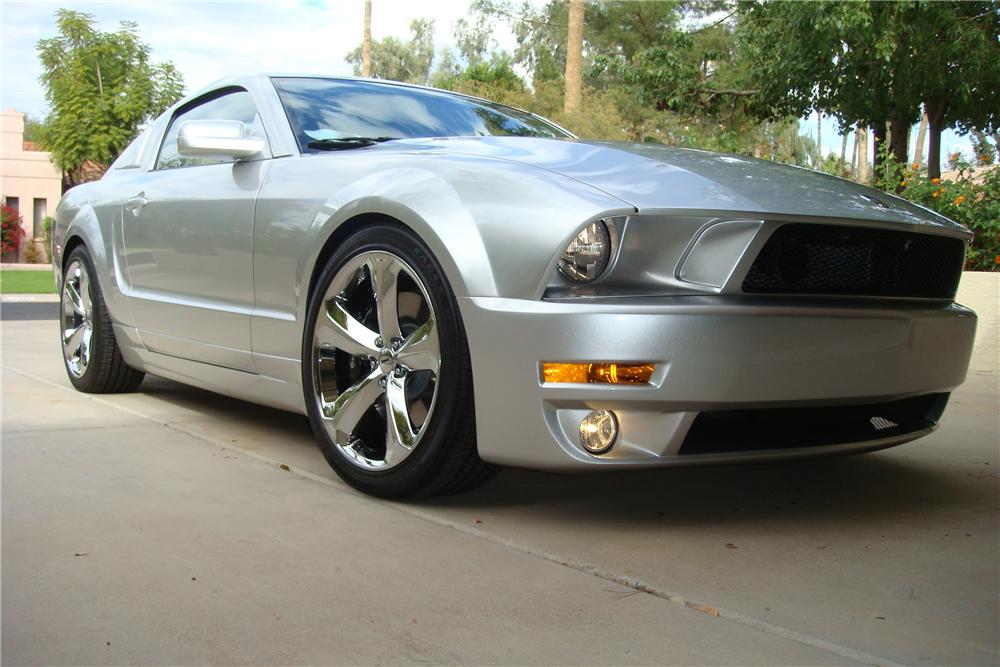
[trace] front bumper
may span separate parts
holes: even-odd
[[[958,304],[825,302],[733,297],[696,297],[545,301],[471,297],[459,299],[473,365],[479,454],[485,460],[500,464],[557,471],[585,470],[606,467],[646,467],[791,457],[889,447],[929,433],[935,424],[902,434],[841,443],[828,441],[819,446],[773,448],[759,445],[722,453],[680,454],[686,436],[697,416],[706,411],[858,405],[888,402],[915,396],[948,393],[964,381],[971,354],[976,324],[976,314]],[[656,368],[650,385],[542,384],[539,371],[541,361],[581,361],[656,362]],[[616,446],[605,455],[591,456],[578,444],[578,422],[592,409],[614,409],[621,425]]]

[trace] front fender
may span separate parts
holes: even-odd
[[[614,215],[635,211],[631,206],[578,181],[550,171],[505,160],[418,152],[349,151],[328,155],[275,160],[259,195],[255,212],[254,239],[255,314],[253,336],[255,350],[265,354],[296,358],[308,300],[308,287],[325,243],[342,226],[370,214],[395,218],[415,232],[433,252],[457,297],[537,298],[550,277],[552,260],[584,223],[599,215]],[[295,349],[288,343],[287,327],[295,323]]]

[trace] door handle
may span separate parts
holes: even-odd
[[[138,216],[142,209],[148,201],[145,197],[143,191],[137,195],[129,199],[125,203],[125,208],[131,212],[134,216]]]

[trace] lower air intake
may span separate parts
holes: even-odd
[[[720,453],[735,453],[759,450],[790,449],[861,442],[917,432],[933,427],[939,421],[950,394],[940,392],[886,403],[830,407],[778,408],[746,410],[707,411],[698,414],[678,453],[682,455]]]

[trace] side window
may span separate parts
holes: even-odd
[[[165,133],[155,167],[156,170],[201,165],[216,164],[229,161],[197,157],[186,157],[179,154],[177,148],[177,137],[180,124],[189,120],[240,120],[255,134],[263,130],[252,97],[248,92],[240,90],[224,94],[185,110],[173,117]]]

